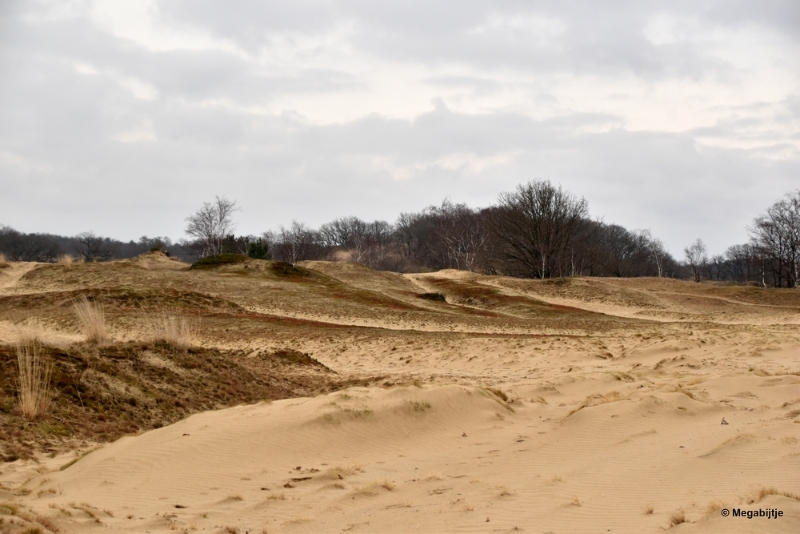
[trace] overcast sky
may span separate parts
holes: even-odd
[[[295,219],[314,226],[344,215],[393,221],[401,211],[416,211],[447,198],[477,207],[491,205],[500,193],[530,179],[546,178],[588,201],[592,216],[633,229],[651,229],[677,257],[694,238],[703,237],[713,254],[747,240],[746,225],[783,194],[800,187],[800,1],[645,1],[320,1],[144,0],[70,1],[0,0],[0,223],[25,231],[71,235],[86,230],[125,240],[149,234],[183,238],[184,218],[217,194],[239,201],[238,233],[257,234]]]

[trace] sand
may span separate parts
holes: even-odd
[[[401,304],[356,304],[352,298],[326,308],[302,287],[287,300],[262,288],[262,296],[240,294],[237,303],[266,315],[293,317],[338,325],[320,337],[308,336],[293,342],[342,375],[395,377],[394,387],[358,387],[309,398],[295,398],[197,414],[170,426],[57,457],[0,464],[0,500],[19,508],[16,516],[0,511],[0,533],[12,521],[70,532],[514,532],[558,533],[601,532],[799,532],[800,520],[800,297],[676,281],[582,279],[563,285],[450,272],[403,276],[311,261],[305,267],[337,281],[336,293],[366,291]],[[274,337],[240,334],[202,338],[221,347],[279,344]],[[15,270],[0,290],[9,296],[35,292],[37,283]],[[723,517],[723,510],[780,510],[780,518]],[[54,338],[66,343],[76,332],[44,317]],[[448,303],[428,303],[412,294],[442,290]],[[13,316],[0,326],[0,337],[12,335]],[[225,295],[225,287],[207,285],[208,294]],[[147,265],[147,277],[159,272],[157,263]],[[162,271],[184,276],[171,263]],[[481,296],[475,286],[498,291]],[[48,278],[47,291],[59,284]]]

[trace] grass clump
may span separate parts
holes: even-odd
[[[675,512],[670,516],[669,523],[670,528],[686,522],[685,512],[681,510]]]
[[[108,339],[104,311],[102,305],[95,302],[89,301],[85,296],[73,304],[73,309],[79,321],[82,330],[88,342],[92,343],[101,344],[105,343]]]
[[[8,262],[6,255],[4,253],[0,253],[0,269],[4,269],[10,266],[9,260]]]
[[[414,401],[406,401],[406,407],[409,412],[414,413],[423,413],[431,409],[431,406],[430,402],[413,400]]]
[[[34,335],[23,335],[17,342],[16,349],[18,368],[18,384],[20,408],[24,417],[31,419],[45,415],[48,411],[50,404],[50,386],[53,369],[53,363],[42,354],[40,340]]]
[[[191,345],[194,335],[194,331],[185,318],[173,316],[163,313],[149,319],[149,325],[151,332],[151,338],[154,343],[163,343],[184,350],[188,349]]]
[[[419,298],[436,302],[446,302],[445,295],[439,292],[427,292],[422,294],[418,295],[418,299]]]
[[[57,264],[62,265],[65,270],[71,270],[72,266],[74,262],[74,258],[70,255],[66,254],[64,255],[60,255],[57,259]]]
[[[757,503],[766,497],[772,495],[781,496],[799,501],[800,501],[800,495],[784,491],[780,491],[773,487],[762,487],[751,496],[746,499],[749,504]]]

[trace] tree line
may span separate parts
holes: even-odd
[[[350,261],[377,269],[401,272],[422,272],[451,268],[490,274],[535,278],[578,276],[636,277],[649,276],[727,281],[777,287],[797,287],[800,258],[800,191],[788,194],[770,207],[749,226],[750,242],[730,247],[724,254],[708,258],[705,245],[700,238],[686,248],[681,262],[671,255],[662,242],[647,230],[632,230],[589,217],[588,203],[548,181],[534,180],[499,195],[497,203],[483,209],[445,201],[417,212],[401,213],[394,222],[363,220],[355,216],[341,217],[313,229],[298,221],[258,236],[236,236],[234,218],[238,208],[236,202],[219,196],[185,219],[187,238],[175,243],[164,237],[146,237],[125,243],[86,232],[73,237],[21,233],[7,227],[0,227],[0,252],[13,261],[53,261],[61,254],[75,254],[90,261],[132,257],[150,250],[161,250],[188,261],[224,253],[235,253],[263,259],[273,259],[293,264],[303,260]]]
[[[629,277],[642,276],[685,276],[685,268],[668,253],[663,243],[648,231],[631,231],[621,226],[590,219],[586,201],[546,181],[533,181],[517,187],[515,191],[501,194],[496,205],[480,209],[445,201],[417,212],[401,213],[393,223],[385,221],[366,221],[354,216],[337,218],[315,229],[297,221],[259,236],[235,237],[232,232],[232,215],[238,209],[235,202],[222,198],[206,204],[187,220],[187,233],[192,237],[191,246],[199,257],[227,252],[274,259],[292,264],[304,260],[348,261],[363,264],[376,269],[403,272],[433,271],[448,268],[521,277],[545,278],[584,275]]]

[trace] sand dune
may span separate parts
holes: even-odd
[[[304,262],[302,271],[286,279],[266,263],[199,273],[154,259],[113,266],[76,266],[69,274],[54,267],[30,268],[0,290],[7,330],[25,318],[21,306],[56,333],[78,335],[60,303],[74,292],[90,290],[105,298],[113,329],[134,337],[137,331],[119,287],[135,292],[141,307],[167,293],[203,315],[202,343],[220,348],[289,346],[305,351],[343,377],[364,377],[369,386],[198,413],[171,425],[119,439],[81,456],[85,450],[0,464],[0,533],[11,523],[67,532],[570,532],[798,532],[800,524],[800,336],[795,322],[800,298],[794,293],[709,286],[662,280],[615,280],[528,281],[450,271],[404,276],[343,264]],[[722,510],[781,510],[777,519],[723,516]],[[445,303],[421,299],[423,292],[442,292]]]

